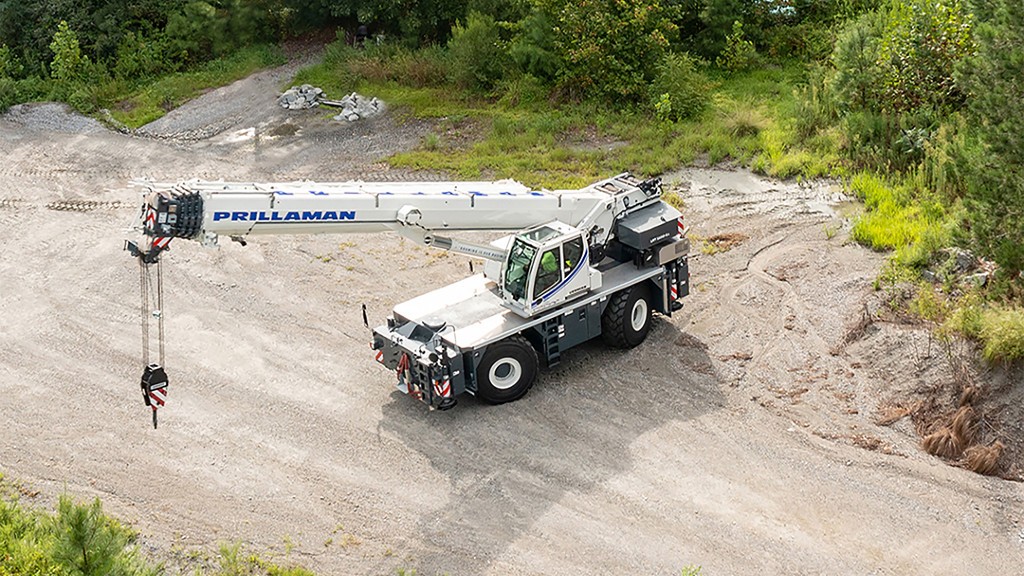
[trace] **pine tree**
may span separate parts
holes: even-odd
[[[983,251],[991,255],[1010,277],[1016,277],[1024,268],[1024,4],[1017,0],[996,0],[993,20],[978,27],[978,50],[967,69],[967,78],[971,93],[970,113],[979,129],[983,148],[972,161],[973,180],[968,196],[972,234]]]

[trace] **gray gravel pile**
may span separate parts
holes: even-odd
[[[333,119],[340,120],[356,121],[360,119],[377,115],[383,112],[385,107],[383,102],[375,97],[369,99],[354,92],[341,99],[340,104],[343,110]]]
[[[66,105],[59,103],[30,103],[12,106],[2,117],[12,123],[36,130],[43,130],[68,134],[86,134],[105,130],[103,124],[96,120],[79,114]]]
[[[320,100],[324,98],[324,94],[322,89],[305,83],[304,85],[291,87],[280,96],[277,101],[282,108],[293,110],[308,109],[319,105]]]

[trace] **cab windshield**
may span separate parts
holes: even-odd
[[[525,300],[527,283],[530,267],[537,250],[537,248],[527,243],[521,238],[516,238],[510,251],[506,268],[504,286],[505,292],[515,300]]]

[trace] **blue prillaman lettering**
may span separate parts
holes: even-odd
[[[233,221],[256,222],[274,222],[281,221],[312,222],[356,220],[356,211],[292,211],[286,212],[272,211],[248,212],[238,211],[234,212],[216,211],[213,214],[213,222],[228,220]]]

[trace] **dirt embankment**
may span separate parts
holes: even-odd
[[[397,392],[369,353],[358,305],[380,320],[394,303],[467,274],[466,260],[427,251],[387,236],[273,237],[213,250],[178,241],[165,259],[168,366],[172,386],[160,429],[153,431],[139,397],[138,270],[121,246],[136,198],[124,185],[134,177],[258,180],[443,178],[388,170],[385,157],[416,145],[430,127],[385,116],[370,122],[334,123],[318,112],[292,113],[271,107],[280,78],[269,72],[209,94],[146,129],[152,138],[112,133],[49,104],[19,108],[0,118],[0,170],[6,182],[0,201],[0,468],[52,497],[61,491],[102,497],[109,510],[134,524],[147,548],[179,565],[211,551],[218,540],[237,540],[282,553],[324,574],[380,574],[414,568],[421,574],[678,573],[683,566],[701,564],[707,574],[1010,574],[1024,564],[1023,485],[951,467],[919,450],[918,417],[955,412],[962,382],[950,376],[953,357],[932,344],[922,327],[886,321],[887,294],[872,289],[882,257],[849,242],[838,188],[826,182],[803,185],[768,181],[739,170],[689,169],[665,177],[679,185],[695,246],[691,267],[693,290],[680,313],[658,320],[646,344],[625,354],[591,343],[571,352],[520,402],[495,408],[467,400],[448,413],[430,413]],[[1019,464],[1021,374],[996,371],[975,374],[974,426],[980,442],[1004,438],[1007,466]]]

